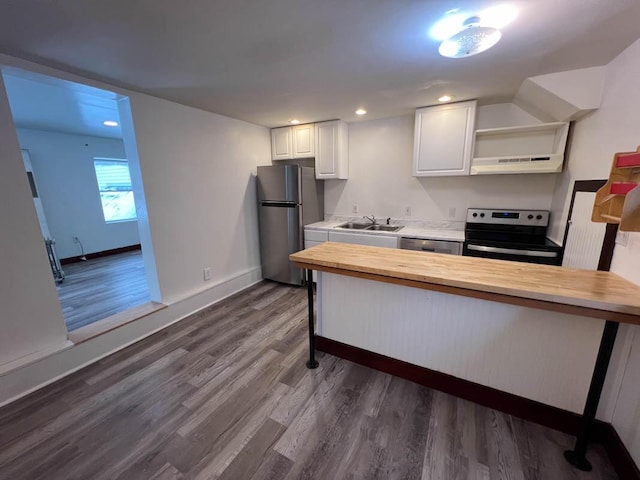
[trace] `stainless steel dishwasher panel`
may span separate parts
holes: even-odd
[[[428,240],[416,238],[401,237],[400,242],[400,249],[412,250],[430,252],[447,254],[460,255],[462,254],[462,243],[460,242],[439,240]]]

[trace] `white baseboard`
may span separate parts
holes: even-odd
[[[27,364],[6,373],[0,377],[0,407],[15,401],[147,337],[195,313],[261,281],[262,277],[260,267],[255,267],[218,282],[208,289],[174,302],[165,309],[94,338],[86,342],[56,351],[36,359]]]

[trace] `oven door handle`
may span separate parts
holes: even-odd
[[[556,258],[558,257],[558,252],[537,251],[529,250],[525,250],[505,248],[487,246],[483,246],[470,244],[466,246],[468,250],[492,253],[515,255],[528,256],[533,257]]]

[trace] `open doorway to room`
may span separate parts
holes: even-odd
[[[68,331],[77,331],[135,307],[147,304],[152,300],[142,251],[134,196],[144,202],[140,178],[132,180],[119,119],[118,95],[104,90],[14,68],[2,68],[2,73],[43,237],[51,265],[51,274],[57,285],[58,294]]]

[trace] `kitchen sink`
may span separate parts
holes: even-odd
[[[341,225],[339,225],[335,228],[340,228],[358,230],[362,230],[367,229],[372,225],[368,224],[357,223],[351,222],[346,223]]]
[[[389,232],[394,232],[400,230],[402,226],[385,225],[371,224],[366,224],[350,222],[337,226],[336,228],[339,228],[355,230],[369,230]]]
[[[380,225],[376,224],[368,227],[367,230],[372,230],[390,232],[394,232],[399,230],[404,227],[402,226],[384,225]]]

